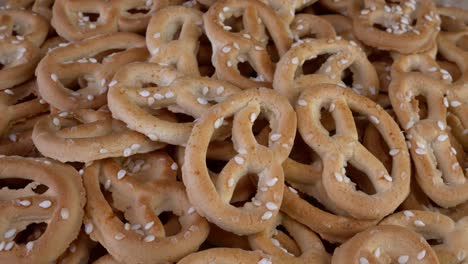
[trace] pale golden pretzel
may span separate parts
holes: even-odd
[[[190,253],[196,251],[209,234],[209,226],[206,220],[197,214],[187,198],[183,184],[172,179],[175,175],[170,157],[166,154],[155,153],[142,156],[130,157],[131,161],[112,159],[96,162],[85,170],[83,176],[88,198],[86,209],[85,228],[93,240],[99,241],[117,261],[124,263],[154,263],[173,262],[178,260]],[[164,212],[172,212],[175,216],[180,229],[172,230],[167,226],[171,223],[164,224],[158,216]],[[136,166],[141,159],[143,163],[141,169],[134,172],[134,169],[124,165],[133,162]],[[146,163],[147,157],[151,158],[152,154],[158,156],[152,159],[164,159],[163,163],[154,162]],[[120,211],[122,218],[117,217]]]
[[[463,146],[465,150],[468,150],[468,82],[457,82],[456,84],[450,87],[447,91],[447,99],[450,105],[449,109],[450,113],[447,117],[447,124],[456,126],[452,128],[452,132]]]
[[[443,7],[437,6],[436,12],[440,15],[441,19],[441,30],[444,31],[454,32],[455,31],[462,31],[466,30],[468,23],[468,11],[460,8],[447,6]]]
[[[269,54],[268,49],[275,49],[278,57],[286,53],[292,43],[292,34],[286,22],[270,7],[257,0],[223,0],[215,2],[203,16],[206,33],[212,44],[213,48],[213,63],[216,69],[216,75],[219,79],[228,81],[244,89],[261,86],[270,87],[275,69],[275,64]],[[253,70],[251,78],[242,75],[240,71],[239,63],[248,62]],[[232,24],[225,24],[230,21],[234,21]],[[273,46],[268,46],[270,40]]]
[[[281,164],[287,157],[291,149],[295,134],[296,116],[292,108],[286,100],[270,90],[264,88],[247,90],[232,96],[225,101],[216,105],[203,115],[195,125],[187,144],[182,172],[183,181],[187,189],[189,198],[198,212],[223,229],[239,235],[253,234],[265,229],[276,216],[282,201],[284,181]],[[212,182],[206,165],[207,149],[213,134],[219,127],[220,122],[233,116],[232,141],[238,154],[234,158],[230,159],[221,171],[216,181]],[[236,186],[240,179],[249,173],[258,175],[258,189],[252,202],[247,202],[241,208],[229,204]],[[252,132],[252,126],[258,116],[264,116],[268,121],[272,129],[267,146],[258,144]]]
[[[394,225],[404,227],[420,234],[427,240],[433,239],[442,240],[440,244],[433,246],[433,248],[439,259],[440,263],[454,264],[465,263],[464,260],[468,260],[468,217],[463,218],[455,222],[449,217],[439,213],[414,210],[406,210],[389,216],[382,221],[379,225]]]
[[[389,94],[393,108],[400,124],[405,130],[411,146],[411,156],[416,168],[416,178],[423,191],[438,205],[444,207],[452,207],[464,202],[468,199],[468,182],[466,175],[456,156],[456,151],[449,139],[450,133],[447,129],[446,115],[448,106],[455,101],[449,102],[446,96],[449,88],[447,84],[417,72],[410,72],[393,79],[389,89]],[[419,110],[417,96],[421,96],[425,99],[427,107],[427,116],[420,115]]]
[[[187,75],[194,76],[200,76],[200,72],[197,59],[197,52],[199,48],[199,39],[202,34],[202,24],[203,26],[202,12],[195,9],[182,6],[169,6],[155,13],[149,23],[146,35],[146,42],[151,55],[150,62],[157,63],[164,66],[173,66],[179,71]]]
[[[98,108],[106,103],[106,96],[107,89],[116,83],[111,80],[116,71],[124,65],[133,62],[146,60],[148,54],[145,48],[145,42],[143,37],[132,33],[126,33],[122,32],[88,39],[68,45],[62,45],[50,52],[38,65],[36,72],[39,87],[39,91],[45,100],[53,106],[64,111],[69,111],[86,108]],[[74,89],[73,86],[78,86],[78,89]]]
[[[84,214],[83,209],[85,202],[85,192],[79,174],[71,166],[52,161],[48,159],[31,159],[14,156],[9,157],[1,156],[0,161],[0,177],[5,181],[24,180],[28,181],[19,189],[4,184],[0,190],[1,203],[0,228],[1,237],[0,242],[0,263],[49,263],[57,259],[68,247],[78,235]],[[39,237],[32,236],[20,243],[15,239],[31,224],[47,223],[47,228],[39,233]]]
[[[0,92],[0,111],[2,114],[2,118],[0,118],[0,154],[7,155],[17,155],[32,156],[36,153],[31,137],[33,127],[37,120],[43,116],[49,109],[48,105],[42,100],[38,98],[34,98],[37,90],[35,79],[31,81],[11,89]],[[33,99],[29,99],[32,95]]]
[[[248,251],[240,249],[230,248],[214,248],[210,249],[193,253],[180,260],[177,264],[225,264],[229,263],[244,264],[263,264],[290,263],[288,262],[283,262],[284,260],[279,258],[264,254],[259,251]]]
[[[380,49],[396,51],[400,53],[415,53],[428,50],[432,46],[439,31],[440,22],[440,18],[435,12],[436,10],[432,0],[404,0],[397,2],[355,0],[351,0],[348,8],[353,20],[353,29],[357,37],[367,45]]]
[[[125,0],[56,0],[53,9],[53,14],[51,24],[56,30],[58,34],[68,40],[73,41],[84,39],[93,36],[112,33],[119,31],[132,32],[144,32],[152,15],[155,11],[172,4],[183,2],[179,0],[136,0],[138,1]]]
[[[297,102],[296,110],[298,115],[298,129],[305,142],[320,156],[323,166],[321,181],[324,191],[323,195],[331,201],[331,205],[339,210],[343,210],[353,217],[360,219],[379,219],[394,211],[405,198],[409,192],[410,174],[410,164],[408,152],[404,139],[396,123],[384,109],[370,100],[351,91],[332,84],[321,84],[304,91]],[[384,165],[359,142],[355,123],[352,115],[352,111],[356,112],[367,117],[376,127],[390,148],[398,152],[393,157],[392,171],[387,171]],[[355,185],[346,175],[345,165],[349,163],[363,171],[368,177],[376,193],[371,195],[356,190]],[[332,138],[320,122],[320,112],[322,108],[329,109],[335,121],[336,133]]]
[[[343,244],[335,250],[331,264],[352,263],[366,264],[369,263],[409,263],[432,264],[439,264],[436,254],[429,244],[428,244],[423,237],[414,232],[402,227],[393,225],[379,225],[358,234]]]
[[[460,116],[456,116],[456,115],[449,112],[448,114],[447,112],[447,125],[451,128],[451,132],[456,138],[466,151],[468,148],[468,139],[467,135],[468,131],[466,128],[468,125],[465,125],[467,121],[465,116],[465,123],[462,122]],[[462,110],[461,107],[460,110]]]
[[[294,17],[290,27],[293,33],[294,38],[299,41],[305,38],[318,38],[333,39],[337,36],[334,28],[332,24],[331,24],[326,20],[319,16],[308,14],[299,14]]]
[[[292,23],[292,22],[295,17],[295,12],[303,9],[315,3],[318,0],[260,0],[263,2],[271,6],[288,25]]]
[[[458,82],[458,83],[465,84],[468,82],[468,41],[466,41],[468,38],[468,26],[464,31],[456,32],[441,32],[437,39],[438,48],[438,52],[443,55],[443,57],[450,61],[455,63],[458,67],[462,75]]]
[[[291,48],[281,59],[278,63],[273,84],[273,88],[281,94],[287,97],[291,103],[295,102],[302,91],[306,88],[321,83],[326,83],[339,84],[345,87],[345,84],[341,81],[347,68],[353,73],[353,91],[360,94],[371,98],[375,98],[379,91],[379,82],[378,77],[374,68],[367,58],[364,52],[354,43],[339,39],[306,39],[305,41]],[[317,71],[310,74],[302,74],[303,64],[307,61],[328,53],[331,55],[320,67]]]
[[[35,145],[40,152],[45,156],[50,157],[65,162],[73,161],[86,162],[111,157],[128,156],[138,153],[143,153],[162,148],[165,144],[152,141],[139,133],[128,129],[125,124],[117,120],[111,118],[110,112],[106,109],[101,109],[96,111],[88,109],[84,109],[73,112],[61,112],[42,119],[37,122],[34,128],[32,137]],[[173,120],[167,115],[163,117]]]
[[[128,127],[146,135],[151,139],[156,139],[174,145],[185,145],[190,135],[193,126],[193,122],[180,123],[163,120],[155,110],[161,108],[166,108],[173,113],[182,113],[197,118],[203,115],[213,103],[221,102],[229,96],[238,92],[239,88],[224,82],[202,77],[197,78],[193,77],[180,78],[181,73],[170,68],[150,63],[134,63],[123,68],[114,76],[115,85],[111,87],[108,93],[109,107],[114,117],[126,123]],[[228,127],[223,125],[215,137],[219,139],[225,139],[230,134],[226,134]]]
[[[0,10],[0,19],[2,26],[0,32],[1,36],[6,37],[11,37],[16,38],[19,42],[23,41],[27,41],[33,44],[38,47],[43,43],[47,36],[49,26],[45,19],[31,11],[19,10]]]
[[[330,257],[323,246],[319,238],[311,231],[308,228],[283,214],[279,214],[275,221],[271,223],[269,228],[259,233],[249,236],[249,241],[253,250],[260,250],[270,255],[281,257],[288,263],[293,263],[302,264],[309,263],[326,264],[330,263]],[[289,234],[289,236],[276,228],[281,225],[286,229]]]

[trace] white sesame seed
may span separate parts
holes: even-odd
[[[464,260],[466,257],[466,252],[464,250],[460,250],[457,254],[457,259],[460,261]]]
[[[229,67],[232,67],[233,65],[233,64],[229,59],[226,64],[228,68]]]
[[[139,149],[141,146],[140,144],[135,143],[130,146],[131,150],[135,151]]]
[[[178,170],[178,164],[174,162],[173,164],[172,162],[171,169],[175,171]]]
[[[265,258],[263,258],[256,264],[272,264],[272,263],[269,259]]]
[[[257,45],[253,48],[255,48],[255,50],[259,51],[264,50],[264,48],[260,46]]]
[[[234,179],[230,178],[227,183],[228,183],[228,187],[233,187],[235,183]]]
[[[147,136],[150,140],[155,141],[159,140],[159,137],[157,135],[153,134],[148,134]]]
[[[153,34],[153,38],[160,38],[161,34],[158,32]]]
[[[390,175],[386,174],[383,175],[383,176],[385,180],[389,181],[390,182],[394,181],[393,180],[393,179]]]
[[[374,252],[374,256],[377,258],[379,258],[381,254],[381,250],[379,247],[375,249]]]
[[[414,223],[414,225],[420,227],[424,227],[425,225],[425,223],[423,221],[419,220],[415,220]]]
[[[240,48],[239,44],[236,42],[234,42],[233,45],[235,48],[239,50]]]
[[[264,213],[261,218],[263,220],[267,220],[271,218],[273,214],[271,211],[268,211]]]
[[[29,241],[26,245],[27,253],[28,253],[33,249],[34,243],[33,241]]]
[[[451,147],[451,154],[452,152],[455,156],[457,153],[457,152],[455,148],[453,147]]]
[[[275,185],[277,183],[278,179],[279,178],[276,177],[269,179],[266,181],[266,185],[269,187],[271,187]]]
[[[104,154],[109,152],[107,149],[103,148],[102,147],[99,151],[99,153]]]
[[[28,200],[19,200],[18,203],[22,206],[27,207],[31,205],[31,202]]]
[[[145,242],[151,242],[155,240],[155,236],[153,235],[147,235],[144,239]]]
[[[51,79],[56,82],[58,79],[57,75],[54,73],[51,74]]]
[[[408,130],[409,129],[413,127],[415,122],[412,120],[410,120],[407,124],[405,128],[406,129]]]
[[[257,114],[255,113],[251,113],[250,116],[250,121],[253,122],[256,120],[257,116]]]
[[[40,204],[39,202],[39,207],[46,209],[50,207],[52,204],[52,202],[48,200],[46,200],[42,201]]]
[[[450,104],[450,106],[455,108],[456,107],[462,106],[460,105],[462,104],[458,101],[451,101]]]
[[[297,57],[293,57],[295,58],[292,58],[291,63],[296,65],[299,64],[299,59]]]
[[[6,232],[5,231],[4,238],[7,239],[11,238],[15,236],[17,230],[13,228],[14,229],[11,229]]]
[[[335,172],[334,175],[337,181],[339,182],[343,182],[343,175],[339,173]]]
[[[118,233],[113,237],[117,240],[121,240],[126,237],[125,236],[125,235],[121,233]]]
[[[224,92],[224,87],[223,86],[219,86],[218,88],[217,86],[216,92],[219,96],[221,94]]]
[[[15,142],[17,141],[17,137],[16,134],[9,134],[9,136],[8,136],[10,141]]]
[[[85,233],[87,234],[91,234],[93,231],[94,227],[92,223],[86,223],[85,226]]]
[[[14,92],[13,91],[9,89],[5,89],[4,92],[5,93],[10,95],[14,95]]]
[[[449,106],[449,102],[447,98],[448,97],[444,97],[443,99],[443,103],[446,108],[450,107]]]
[[[225,53],[229,53],[231,51],[231,47],[230,46],[226,46],[222,48],[222,52]]]
[[[363,257],[360,257],[359,260],[359,264],[369,264],[369,260],[368,262],[367,258]]]
[[[377,125],[380,123],[380,120],[376,117],[372,115],[369,117],[369,118],[371,122]]]
[[[94,96],[92,95],[87,95],[87,99],[90,101],[94,100]]]
[[[54,117],[52,121],[55,126],[59,126],[60,124],[60,122],[58,118]]]
[[[418,148],[415,150],[416,154],[421,155],[426,155],[427,153],[424,149]]]
[[[290,186],[287,188],[292,192],[296,194],[298,193],[297,190]]]
[[[112,80],[109,84],[108,86],[111,87],[117,84],[117,81],[116,80]]]
[[[398,263],[401,264],[406,264],[408,262],[409,258],[409,256],[405,255],[401,255],[403,256],[399,256],[398,259]]]
[[[6,244],[5,241],[1,241],[3,242],[0,242],[0,252],[4,250],[5,244]]]
[[[242,165],[244,162],[245,161],[244,158],[243,158],[239,156],[235,156],[234,159],[237,164]]]
[[[445,124],[440,120],[437,121],[437,126],[438,126],[440,130],[445,130]]]
[[[426,250],[423,249],[423,250],[418,253],[417,255],[417,259],[420,260],[424,259],[424,258],[426,254]]]
[[[365,9],[361,10],[360,14],[361,12],[361,15],[365,15],[369,13],[370,11],[368,9]]]
[[[447,140],[448,139],[448,135],[446,134],[441,134],[443,135],[439,135],[437,138],[437,140],[442,142],[443,141]]]
[[[194,207],[190,207],[187,211],[187,214],[191,215],[191,214],[195,212],[195,208]]]
[[[15,244],[15,242],[13,241],[8,242],[5,246],[5,251],[8,251],[12,249]]]
[[[272,202],[267,202],[266,205],[265,205],[268,210],[273,211],[278,210],[278,206],[274,203]]]
[[[139,95],[143,97],[148,97],[150,94],[150,92],[146,90],[143,90],[139,92]]]
[[[247,154],[247,150],[244,148],[240,148],[236,151],[240,154],[245,154],[243,155]]]
[[[329,112],[333,112],[334,111],[336,106],[335,105],[334,103],[331,103],[329,107]]]
[[[62,208],[60,212],[61,217],[63,220],[67,220],[68,219],[70,214],[68,209],[66,208]]]
[[[118,171],[117,175],[117,179],[119,180],[123,179],[126,175],[127,171],[126,173],[126,170],[122,169]]]
[[[108,190],[109,189],[111,185],[111,181],[109,179],[107,180],[106,181],[104,185],[105,190]]]
[[[198,103],[204,105],[208,104],[208,101],[204,98],[198,97],[200,98],[197,98]]]
[[[302,106],[306,106],[307,104],[305,100],[301,99],[300,98],[297,102],[298,105]]]
[[[144,227],[145,230],[149,230],[154,224],[154,221],[152,221],[147,223],[146,223]]]
[[[270,136],[271,141],[275,141],[274,142],[279,140],[280,139],[282,135],[278,133],[275,133]]]
[[[397,155],[400,151],[399,149],[391,149],[389,152],[390,155],[393,156]]]

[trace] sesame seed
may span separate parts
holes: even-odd
[[[256,120],[257,116],[257,114],[255,113],[251,113],[250,116],[250,121],[253,122]]]
[[[368,262],[367,258],[363,257],[360,257],[359,260],[359,264],[369,264],[369,260]]]
[[[90,101],[94,100],[94,96],[92,95],[87,95],[87,99]]]
[[[93,224],[91,223],[86,223],[85,226],[85,233],[88,234],[92,233],[94,228]]]
[[[11,241],[6,244],[4,249],[6,250],[4,251],[8,251],[12,249],[15,244],[15,242],[13,241]]]
[[[401,264],[406,264],[408,262],[409,258],[409,256],[405,255],[401,255],[403,256],[399,256],[398,259],[398,263]]]
[[[296,194],[299,192],[297,190],[290,186],[287,188],[292,192]]]
[[[293,57],[295,58],[292,58],[291,63],[296,65],[299,64],[299,59],[297,57]]]
[[[424,149],[420,148],[418,148],[415,150],[416,154],[421,155],[426,155],[427,153]]]
[[[462,104],[458,101],[451,101],[450,104],[450,106],[455,108],[456,107],[462,106],[460,105]]]
[[[125,235],[121,233],[118,233],[113,237],[117,240],[121,240],[126,237],[125,236]]]
[[[117,179],[119,180],[123,179],[126,175],[127,174],[126,170],[122,169],[118,171],[117,175]]]
[[[414,223],[414,225],[420,227],[424,227],[425,225],[425,223],[423,221],[419,220],[415,220]]]
[[[145,242],[151,242],[155,240],[155,236],[153,235],[147,235],[144,239]]]
[[[460,250],[457,254],[457,259],[460,261],[464,260],[466,257],[466,252],[464,250]]]
[[[233,65],[233,64],[229,59],[226,64],[228,68],[229,67],[232,67]]]
[[[438,126],[440,130],[445,130],[445,125],[442,121],[438,120],[437,122],[437,126]]]
[[[263,220],[267,220],[271,218],[273,214],[271,211],[268,211],[264,213],[261,218]]]
[[[424,258],[426,254],[426,250],[423,249],[423,250],[418,253],[417,255],[417,259],[420,260],[424,259]]]
[[[130,146],[131,150],[135,150],[134,151],[138,150],[141,146],[140,144],[135,143]]]
[[[297,102],[298,105],[302,106],[306,106],[307,104],[305,100],[301,99],[300,98]]]
[[[66,208],[62,208],[60,212],[61,217],[63,220],[67,220],[68,219],[70,214],[69,215],[69,210]]]
[[[26,245],[26,248],[28,253],[33,249],[34,243],[33,241],[29,241]]]
[[[104,154],[109,152],[107,149],[103,148],[102,147],[99,151],[99,153]]]
[[[410,120],[407,124],[405,128],[406,129],[408,130],[409,129],[413,127],[415,122],[412,120]]]
[[[117,81],[116,80],[112,80],[109,84],[108,86],[111,87],[115,85],[116,83],[117,85]]]
[[[216,92],[219,96],[221,94],[224,92],[224,87],[223,86],[219,86],[218,88],[217,86]]]
[[[269,179],[266,181],[266,185],[269,187],[271,187],[275,185],[277,183],[278,179],[279,178],[276,177]]]
[[[42,201],[40,204],[39,202],[39,207],[46,209],[50,207],[52,204],[52,202],[48,200],[46,200]]]
[[[385,180],[389,181],[390,182],[394,181],[393,180],[393,179],[390,175],[386,174],[383,175],[383,176]]]
[[[272,202],[267,202],[266,205],[265,205],[268,210],[273,211],[278,210],[278,206],[274,203]]]
[[[229,53],[231,51],[231,47],[230,46],[226,46],[222,48],[222,52],[225,53]]]
[[[380,123],[380,120],[376,117],[372,115],[369,117],[371,122],[377,125]]]
[[[381,254],[381,250],[379,247],[375,249],[374,252],[374,256],[378,258],[379,258]]]
[[[187,214],[191,215],[191,214],[195,212],[195,208],[194,207],[190,207],[187,211]]]
[[[104,185],[105,190],[108,190],[109,189],[111,185],[111,181],[109,179],[107,180],[106,181]]]
[[[7,239],[11,238],[15,236],[17,230],[13,228],[14,229],[11,229],[6,232],[5,231],[4,238]]]
[[[228,31],[232,30],[232,27],[230,26],[223,26],[223,29]]]
[[[337,181],[339,182],[343,182],[343,175],[339,173],[335,172],[334,175]]]
[[[331,103],[329,108],[329,112],[333,112],[334,111],[336,106],[335,105],[334,103]]]
[[[171,169],[175,171],[178,169],[178,164],[174,162],[173,164],[172,162]]]
[[[393,156],[397,155],[400,151],[399,149],[391,149],[389,152],[390,155]]]
[[[253,48],[255,48],[255,50],[259,51],[264,50],[264,48],[260,46],[257,45]]]
[[[234,42],[233,45],[235,48],[239,50],[240,48],[239,44],[236,42]]]
[[[140,96],[144,97],[148,97],[150,94],[150,92],[146,90],[143,90],[139,92]]]
[[[234,159],[237,164],[242,165],[244,162],[245,161],[244,158],[243,158],[239,156],[235,156]]]
[[[365,15],[369,13],[370,11],[368,9],[365,9],[361,10],[360,14],[361,12],[361,15]]]
[[[270,136],[271,141],[278,141],[281,137],[282,135],[278,133],[275,133]]]
[[[200,98],[197,98],[198,103],[204,105],[208,104],[208,101],[204,98],[198,97]]]
[[[14,92],[13,91],[9,89],[5,89],[4,92],[5,93],[10,95],[14,95]]]
[[[16,134],[11,134],[8,136],[10,141],[15,142],[17,141],[17,137]]]
[[[228,181],[228,185],[229,187],[233,187],[235,183],[234,179],[230,178]]]
[[[265,258],[263,258],[256,264],[272,264],[272,263],[269,259]]]
[[[153,38],[160,38],[161,34],[158,32],[153,34]]]
[[[51,74],[51,79],[56,82],[58,79],[57,75],[54,73]]]
[[[247,154],[247,150],[244,148],[239,148],[237,152],[240,154]]]
[[[22,206],[27,207],[31,205],[31,202],[28,200],[19,200],[18,203]]]
[[[145,230],[149,230],[154,224],[154,221],[152,221],[147,223],[146,223],[144,227]]]
[[[437,138],[437,140],[442,142],[443,141],[447,140],[448,139],[448,135],[446,134],[441,134],[443,135],[439,135]]]

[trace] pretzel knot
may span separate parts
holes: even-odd
[[[50,107],[38,98],[28,99],[32,96],[33,98],[37,91],[35,79],[22,85],[18,86],[13,89],[0,92],[0,112],[2,113],[2,117],[0,120],[0,154],[7,155],[29,155],[33,154],[34,147],[31,138],[32,127],[33,127],[38,118],[42,117],[44,113],[48,111]]]
[[[449,134],[446,121],[447,107],[451,104],[446,97],[448,87],[443,83],[418,73],[407,73],[406,75],[394,80],[391,84],[389,91],[390,98],[395,112],[402,127],[404,127],[411,143],[411,155],[416,167],[418,183],[426,194],[436,203],[443,207],[452,207],[463,202],[468,199],[468,182],[456,156],[452,143],[448,140]],[[420,115],[418,109],[414,104],[416,96],[423,96],[426,100],[428,109],[426,117]]]
[[[419,263],[424,264],[439,263],[435,252],[431,248],[424,238],[414,232],[402,227],[393,225],[379,225],[356,235],[343,244],[335,250],[331,264],[348,263]],[[397,239],[399,243],[391,243]]]
[[[125,124],[117,120],[111,118],[109,111],[105,109],[96,111],[88,109],[84,109],[73,112],[60,112],[38,121],[35,126],[33,132],[33,141],[38,150],[44,155],[64,162],[73,161],[86,162],[110,157],[129,156],[136,153],[143,153],[164,147],[166,145],[159,142],[154,142],[137,132],[128,129]],[[172,119],[169,117],[165,116],[168,121]]]
[[[173,262],[198,249],[209,234],[209,226],[205,219],[199,216],[191,206],[187,198],[183,184],[175,180],[176,172],[171,158],[165,153],[156,153],[137,155],[125,160],[107,160],[96,162],[85,170],[83,177],[88,197],[86,208],[85,230],[90,234],[91,238],[100,242],[117,261],[125,263],[154,263]],[[164,212],[172,212],[173,216],[165,224],[159,215]]]
[[[0,208],[2,212],[0,216],[0,231],[1,235],[0,244],[0,263],[49,263],[56,260],[67,248],[78,235],[82,222],[85,199],[84,189],[79,174],[70,166],[45,159],[30,159],[13,156],[9,157],[1,156],[0,161],[0,177],[7,185],[0,189]],[[22,236],[27,228],[42,223],[48,224],[45,230],[39,232],[39,237],[26,233],[26,239]],[[8,181],[14,186],[21,182],[27,182],[23,188],[9,188]]]
[[[174,65],[176,69],[187,75],[194,76],[200,76],[200,72],[198,67],[197,54],[199,47],[199,39],[202,34],[202,30],[201,26],[203,25],[202,12],[198,10],[181,6],[169,6],[155,13],[149,23],[146,35],[146,40],[151,56],[150,62],[157,63],[161,65]],[[176,34],[180,28],[180,35]]]
[[[148,0],[147,1],[115,0],[56,0],[53,7],[53,14],[51,23],[59,35],[70,41],[75,41],[98,35],[113,33],[118,31],[133,32],[144,32],[152,15],[158,10],[170,4],[176,4],[182,1]]]
[[[289,48],[292,42],[292,35],[288,26],[273,9],[259,1],[255,0],[224,0],[215,2],[203,16],[206,33],[212,44],[213,48],[213,63],[216,68],[216,75],[219,79],[226,80],[242,88],[249,88],[261,86],[271,86],[275,67],[274,63],[267,50],[267,46],[269,42],[268,32],[273,43],[272,49],[277,49],[277,56],[282,56]],[[239,62],[248,62],[257,74],[253,80],[243,76],[238,67]],[[232,25],[226,25],[226,23],[232,20],[239,22]]]
[[[310,230],[306,227],[285,215],[280,213],[278,216],[268,229],[256,234],[249,236],[249,241],[253,249],[259,249],[273,256],[277,256],[282,258],[289,263],[305,264],[306,263],[316,263],[321,264],[330,263],[330,257],[323,246],[319,238]],[[281,224],[286,229],[290,236],[275,228]]]
[[[408,151],[404,139],[399,130],[398,126],[388,113],[374,102],[351,91],[332,84],[320,84],[311,89],[305,90],[300,96],[296,109],[299,121],[298,128],[303,140],[321,157],[323,169],[321,179],[327,200],[331,200],[331,207],[341,210],[358,219],[379,219],[393,212],[403,201],[409,193],[410,173],[410,164]],[[366,116],[376,127],[385,140],[389,147],[397,152],[393,157],[393,166],[390,174],[381,162],[374,156],[359,142],[355,123],[352,115],[352,111]],[[345,167],[348,162],[365,173],[369,178],[376,193],[371,195],[356,190],[355,184],[345,175]],[[336,133],[333,137],[328,132],[320,122],[321,108],[329,109],[335,121]]]
[[[313,84],[318,83],[330,83],[345,86],[341,79],[344,78],[345,70],[349,69],[353,74],[353,90],[357,93],[371,98],[375,98],[379,91],[379,80],[376,72],[374,68],[367,58],[365,53],[359,48],[355,42],[350,42],[339,39],[306,39],[301,43],[291,48],[281,59],[278,63],[273,84],[273,88],[283,95],[287,96],[290,102],[294,102],[305,87],[309,87]],[[316,72],[309,74],[302,74],[304,69],[303,65],[306,61],[314,59],[321,55],[332,54],[320,67]]]
[[[401,226],[420,234],[427,240],[437,240],[442,241],[441,243],[432,247],[435,252],[437,253],[440,263],[464,263],[463,261],[468,259],[467,253],[468,251],[468,217],[465,217],[455,222],[449,217],[439,213],[413,210],[407,210],[391,215],[382,221],[379,225],[392,225]]]
[[[39,64],[36,70],[39,90],[44,99],[53,106],[61,110],[68,111],[85,108],[98,108],[106,103],[106,94],[108,87],[115,84],[111,80],[116,71],[125,64],[136,61],[141,61],[146,60],[148,54],[145,48],[144,38],[138,35],[130,33],[117,33],[109,35],[100,36],[88,39],[72,44],[63,44],[49,53]],[[74,86],[78,86],[77,90]]]
[[[296,116],[292,108],[285,99],[270,90],[264,89],[251,89],[234,95],[224,102],[216,105],[203,115],[196,124],[193,129],[187,145],[183,167],[183,180],[187,190],[189,198],[199,213],[206,217],[209,221],[228,231],[241,235],[256,233],[265,229],[277,214],[282,200],[284,183],[281,164],[287,157],[291,149],[295,134]],[[211,181],[206,164],[207,150],[212,136],[219,127],[219,123],[233,115],[232,141],[238,153],[235,157],[229,160],[218,176],[215,182]],[[254,197],[255,202],[248,202],[239,208],[229,204],[236,185],[247,173],[258,174],[258,190]],[[268,147],[258,144],[252,132],[252,124],[258,116],[263,116],[269,121],[272,132],[270,133]]]
[[[39,61],[39,47],[46,38],[48,30],[48,25],[44,19],[29,11],[11,10],[0,11],[0,62],[3,66],[0,72],[0,90],[7,89],[26,81],[33,76],[35,67]]]
[[[374,0],[370,1],[362,0],[351,0],[349,7],[349,11],[353,20],[353,28],[357,37],[367,45],[381,49],[396,51],[402,53],[416,53],[425,51],[431,48],[440,29],[440,20],[439,15],[435,14],[435,7],[432,1],[428,0],[405,0],[397,2],[389,1],[390,5],[385,1]]]
[[[176,145],[185,145],[189,137],[193,126],[193,122],[180,122],[164,121],[154,109],[166,108],[173,113],[182,113],[197,118],[203,115],[213,103],[221,102],[231,95],[238,92],[239,88],[224,82],[202,77],[191,77],[181,78],[181,73],[173,69],[150,63],[135,63],[122,68],[115,76],[116,85],[111,88],[108,93],[109,107],[114,117],[126,123],[130,128],[146,135],[151,139]],[[229,136],[228,129],[223,122],[219,125],[223,127],[215,134],[215,139],[223,139]]]

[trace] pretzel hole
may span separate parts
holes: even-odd
[[[346,68],[343,72],[341,77],[343,82],[344,82],[347,87],[353,87],[353,72],[349,69],[351,68]]]
[[[100,15],[99,13],[89,12],[84,12],[83,15],[83,17],[89,17],[89,22],[94,22],[98,21]]]
[[[457,39],[456,46],[459,48],[465,51],[466,52],[468,52],[468,35],[466,35],[462,36],[458,41]]]
[[[145,6],[139,6],[126,10],[125,12],[131,15],[143,15],[148,14],[151,9]]]
[[[276,63],[279,61],[280,57],[278,49],[277,49],[272,37],[268,29],[267,27],[265,31],[267,36],[268,41],[266,47],[267,52],[271,61],[275,63]]]
[[[348,162],[348,166],[346,168],[346,175],[354,184],[355,182],[355,190],[360,191],[369,195],[372,195],[377,193],[372,183],[366,173],[353,166],[350,162]]]
[[[257,79],[257,74],[255,70],[250,64],[247,60],[246,61],[238,63],[238,69],[241,75],[247,78]]]
[[[40,238],[47,228],[47,224],[45,223],[30,223],[26,228],[15,235],[14,241],[18,244],[26,244],[27,242],[34,241]]]
[[[3,69],[5,65],[1,62],[0,63],[0,70],[2,70]]]
[[[176,234],[180,232],[181,226],[180,222],[179,221],[179,216],[178,216],[173,213],[169,211],[164,211],[158,215],[159,220],[160,220],[163,225],[165,230],[166,236],[171,236]]]
[[[110,50],[106,50],[94,55],[94,57],[97,61],[98,63],[102,63],[103,60],[107,58],[109,58],[115,54],[118,53],[126,51],[126,49],[108,49]]]
[[[316,154],[304,141],[299,133],[297,133],[293,147],[289,157],[290,158],[295,161],[304,164],[309,164],[313,163],[314,160],[316,160]]]
[[[176,113],[175,115],[177,120],[181,123],[191,123],[195,121],[195,118],[192,116],[182,113]]]
[[[236,33],[239,32],[243,31],[244,29],[242,18],[241,16],[237,16],[237,17],[234,15],[230,17],[225,19],[223,23],[226,27],[227,26],[231,27],[230,32]]]
[[[330,137],[331,137],[337,134],[336,133],[335,121],[332,115],[329,111],[329,108],[322,108],[321,110],[320,121],[324,129],[328,131]]]
[[[412,105],[413,109],[415,109],[419,116],[420,120],[426,119],[428,116],[428,106],[427,101],[425,96],[419,95],[417,96],[412,98],[411,102],[409,103]]]
[[[29,184],[33,182],[34,181],[20,178],[2,178],[4,179],[0,179],[0,191],[2,188],[6,188],[12,190],[16,190],[23,189]]]
[[[303,75],[313,74],[317,72],[319,70],[323,63],[325,63],[327,60],[331,55],[332,54],[324,53],[326,54],[321,54],[316,56],[315,58],[306,60],[303,64],[302,67],[298,67],[298,70],[296,72],[296,76],[300,75],[301,71]]]
[[[35,94],[31,93],[30,93],[24,97],[20,98],[16,103],[16,104],[20,104],[26,102],[31,101],[37,98],[37,96]]]
[[[427,239],[426,241],[430,246],[431,244],[431,247],[443,244],[443,240],[441,239]]]
[[[218,174],[220,173],[227,163],[227,161],[221,160],[207,159],[206,162],[207,168],[212,172]]]
[[[168,39],[171,40],[178,40],[182,31],[183,23],[182,21],[176,21],[175,23],[169,24],[168,31],[167,29],[168,35]]]

